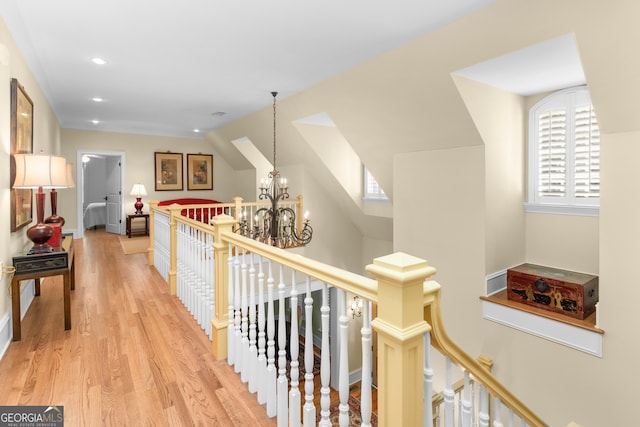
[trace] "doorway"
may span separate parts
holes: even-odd
[[[126,153],[122,152],[91,150],[78,150],[77,155],[77,219],[78,227],[77,234],[79,238],[84,237],[84,231],[86,226],[96,225],[91,217],[92,224],[85,224],[85,212],[91,203],[91,210],[95,208],[100,209],[99,222],[104,222],[105,230],[112,233],[123,235],[125,234],[123,217],[125,217],[124,206],[126,158]],[[93,166],[88,165],[93,161]]]

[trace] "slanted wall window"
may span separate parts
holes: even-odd
[[[365,166],[364,169],[364,198],[371,200],[388,200],[386,195],[373,176]]]
[[[529,200],[526,211],[541,212],[597,215],[599,206],[600,174],[600,134],[594,110],[586,86],[561,91],[548,96],[531,108],[529,115]]]

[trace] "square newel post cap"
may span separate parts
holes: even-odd
[[[424,283],[427,277],[435,274],[436,269],[428,265],[427,261],[401,252],[397,252],[389,255],[374,259],[374,263],[367,266],[366,270],[374,275],[378,283],[378,317],[375,321],[374,327],[379,329],[384,323],[398,331],[393,335],[405,337],[424,332],[428,327],[423,317],[424,293]]]
[[[398,283],[414,282],[416,280],[423,280],[435,274],[437,270],[433,267],[429,266],[427,261],[402,252],[395,253],[374,259],[373,264],[367,265],[366,270],[378,277],[383,277],[391,282]]]

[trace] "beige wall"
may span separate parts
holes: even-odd
[[[144,211],[148,210],[150,200],[163,200],[186,197],[204,198],[230,202],[237,194],[235,189],[242,187],[245,176],[236,173],[221,156],[217,155],[211,144],[204,139],[168,137],[65,129],[62,132],[63,145],[62,154],[70,162],[76,163],[78,150],[88,150],[121,152],[125,154],[126,160],[125,204],[128,211],[132,211],[135,198],[128,194],[134,184],[139,182],[145,184],[148,195],[143,197]],[[168,151],[183,153],[183,174],[186,173],[186,153],[213,154],[214,186],[213,191],[186,191],[186,177],[183,191],[155,191],[154,176],[155,167],[153,154]],[[59,199],[59,212],[66,220],[65,229],[77,229],[77,197],[76,188],[60,190]]]
[[[17,78],[33,102],[34,114],[33,145],[33,152],[37,153],[41,150],[48,154],[59,154],[60,140],[60,128],[56,118],[38,84],[28,68],[22,55],[3,21],[0,20],[0,81],[4,82],[0,86],[0,149],[0,193],[0,205],[3,211],[0,215],[0,239],[3,243],[0,247],[0,260],[6,265],[11,265],[12,261],[11,257],[28,249],[32,244],[26,236],[26,231],[29,225],[16,232],[10,233],[10,192],[9,188],[10,142],[10,78]],[[3,321],[8,321],[10,309],[10,302],[7,291],[1,291],[0,296],[0,327]],[[9,285],[8,276],[2,275],[0,281],[0,288],[6,290]],[[45,217],[51,214],[48,199],[45,208]],[[34,204],[33,217],[37,218]]]
[[[485,260],[485,274],[491,274],[522,263],[525,259],[525,217],[523,208],[524,192],[524,142],[523,98],[511,93],[453,75],[454,81],[484,144],[485,150],[485,224],[486,253]]]

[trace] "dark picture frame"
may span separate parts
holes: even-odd
[[[207,154],[187,154],[187,190],[213,190],[213,155]]]
[[[183,153],[159,152],[154,152],[155,166],[155,191],[183,191]]]
[[[10,144],[10,212],[11,232],[17,231],[29,224],[33,221],[32,193],[32,189],[13,189],[16,176],[16,168],[14,154],[31,154],[33,151],[33,102],[24,89],[14,77],[10,82],[10,125],[11,129]]]

